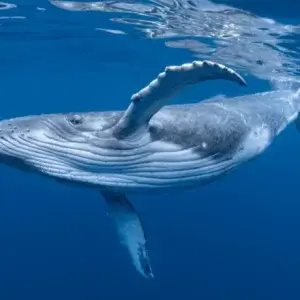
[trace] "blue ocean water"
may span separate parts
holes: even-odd
[[[249,300],[257,299],[292,300],[300,299],[299,281],[300,277],[300,203],[298,198],[300,171],[300,135],[292,125],[279,136],[271,147],[256,160],[243,166],[221,180],[177,195],[133,195],[131,200],[141,216],[149,238],[149,252],[155,277],[147,281],[136,272],[126,252],[120,245],[100,194],[94,190],[65,185],[32,173],[26,173],[0,165],[0,300],[39,299],[138,299],[216,299]],[[299,5],[294,1],[230,1],[181,0],[82,2],[34,0],[16,0],[10,3],[0,3],[1,119],[33,114],[126,109],[131,95],[147,84],[167,65],[177,65],[197,59],[210,59],[225,63],[240,72],[248,82],[247,89],[222,82],[208,82],[191,88],[174,98],[172,103],[197,102],[220,93],[230,96],[255,93],[285,86],[297,87],[299,83],[299,56],[300,46]]]

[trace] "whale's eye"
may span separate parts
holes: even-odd
[[[76,115],[71,116],[69,119],[70,123],[72,123],[74,125],[78,125],[82,124],[83,120],[84,119],[80,116],[75,114]]]

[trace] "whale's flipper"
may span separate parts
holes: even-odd
[[[153,275],[148,254],[145,235],[141,222],[138,215],[131,204],[128,200],[126,196],[123,194],[107,191],[102,191],[101,193],[105,200],[108,206],[109,215],[113,218],[114,222],[115,222],[117,231],[122,244],[126,247],[138,272],[142,274],[145,278],[153,278]]]
[[[203,81],[215,79],[222,79],[235,82],[246,87],[246,81],[235,71],[221,64],[209,61],[194,61],[194,62],[176,66],[167,66],[163,72],[159,74],[156,78],[145,87],[131,97],[131,102],[128,108],[120,120],[115,128],[115,135],[119,138],[124,138],[129,136],[137,131],[147,125],[152,116],[166,104],[167,99],[187,86],[193,84]]]

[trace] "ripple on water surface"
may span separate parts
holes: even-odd
[[[273,16],[258,16],[251,12],[231,6],[204,0],[184,0],[122,1],[80,2],[71,1],[49,0],[44,7],[29,5],[17,5],[10,3],[0,2],[0,28],[2,37],[18,41],[36,39],[40,40],[89,39],[98,39],[100,34],[111,34],[130,37],[135,30],[148,39],[162,39],[166,47],[187,49],[195,59],[211,59],[227,65],[241,71],[272,82],[276,86],[299,84],[299,46],[295,41],[299,38],[300,26],[289,24],[283,24],[271,18]],[[7,14],[1,16],[1,11],[15,11],[15,15]],[[108,18],[98,18],[99,14],[105,14]],[[108,21],[112,24],[111,28],[107,27]],[[12,25],[13,21],[16,25]]]

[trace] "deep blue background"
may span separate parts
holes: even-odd
[[[300,208],[299,193],[300,163],[300,137],[292,124],[263,155],[221,180],[193,191],[157,196],[131,196],[132,202],[141,215],[149,238],[149,248],[155,279],[146,281],[135,270],[126,252],[120,245],[99,193],[88,189],[67,186],[54,181],[1,166],[0,175],[0,300],[30,299],[35,300],[70,299],[74,300],[113,299],[176,299],[287,300],[300,299]],[[93,24],[113,29],[113,24],[101,14],[65,12],[52,7],[45,1],[35,2],[18,0],[19,8],[15,11],[0,11],[2,15],[27,15],[27,20],[2,21],[0,58],[1,68],[1,118],[33,114],[78,111],[125,109],[132,94],[149,82],[168,64],[179,64],[193,59],[187,51],[164,47],[164,40],[147,40],[124,25],[129,35],[113,35],[99,31],[90,35],[82,27]],[[247,77],[249,87],[244,89],[229,83],[206,83],[185,92],[175,99],[172,103],[195,102],[220,92],[231,96],[270,89],[267,83]],[[36,5],[48,8],[46,12],[36,11]],[[280,6],[276,12],[280,16]],[[78,24],[78,31],[73,29]]]

